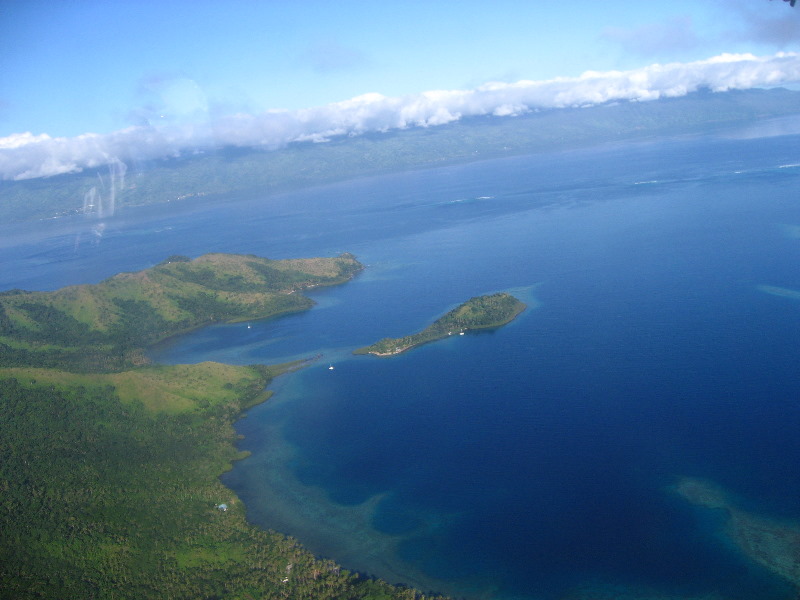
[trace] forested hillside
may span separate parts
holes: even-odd
[[[28,292],[13,290],[0,294],[0,366],[30,366],[98,371],[118,370],[145,363],[142,348],[169,337],[209,323],[264,318],[310,308],[312,301],[298,292],[311,287],[343,283],[363,267],[352,255],[346,254],[340,257],[277,261],[251,256],[208,254],[193,260],[181,256],[172,257],[156,267],[141,272],[120,274],[98,284],[72,286],[53,292]]]
[[[280,371],[210,364],[178,368],[174,376],[204,381],[205,393],[193,389],[191,402],[159,401],[159,390],[144,386],[145,394],[120,393],[100,375],[87,380],[60,372],[33,370],[0,371],[0,598],[18,600],[33,598],[67,599],[154,598],[314,598],[416,598],[416,593],[351,574],[329,560],[317,560],[292,539],[247,524],[244,506],[217,478],[240,455],[234,448],[235,434],[232,425],[243,407],[260,399],[265,384]]]

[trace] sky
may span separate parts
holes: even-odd
[[[414,126],[433,126],[473,114],[513,115],[544,108],[587,105],[613,100],[646,100],[684,94],[704,86],[715,90],[797,84],[800,78],[800,9],[778,0],[673,0],[665,2],[575,0],[407,1],[228,0],[224,2],[164,0],[4,0],[0,9],[0,179],[21,179],[57,174],[130,158],[172,155],[222,145],[277,148],[298,140],[323,141],[331,136]]]

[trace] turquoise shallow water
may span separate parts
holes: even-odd
[[[369,268],[348,285],[314,292],[315,310],[273,321],[208,328],[158,349],[156,359],[171,362],[219,360],[244,364],[323,354],[321,362],[276,382],[276,397],[241,420],[242,447],[254,453],[223,478],[245,501],[252,521],[296,536],[315,552],[387,579],[474,598],[586,598],[619,595],[772,599],[791,597],[788,584],[742,555],[721,533],[721,515],[692,506],[669,490],[681,476],[706,477],[732,492],[747,510],[783,518],[800,518],[797,350],[800,301],[764,291],[763,285],[800,290],[797,192],[800,176],[797,136],[743,139],[734,136],[664,140],[559,154],[516,158],[360,180],[275,198],[254,199],[167,215],[152,209],[108,223],[101,236],[89,236],[86,223],[63,224],[49,236],[24,238],[0,250],[19,264],[7,287],[54,287],[76,280],[78,270],[98,279],[117,271],[142,268],[172,253],[247,252],[276,257],[354,252]],[[350,356],[353,349],[381,338],[415,332],[469,296],[503,290],[517,294],[531,308],[500,330],[454,337],[391,359]]]

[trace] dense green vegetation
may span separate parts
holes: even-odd
[[[337,284],[349,279],[363,267],[352,255],[346,254],[333,258],[273,260],[251,256],[208,254],[191,261],[183,257],[174,257],[146,271],[120,274],[98,284],[73,286],[53,292],[26,292],[15,290],[0,294],[0,366],[30,366],[89,371],[107,371],[124,369],[144,362],[142,349],[166,338],[214,322],[264,318],[309,308],[313,301],[297,292],[316,286]]]
[[[593,107],[543,110],[516,117],[471,117],[446,125],[336,138],[325,144],[297,143],[278,151],[226,148],[195,156],[131,165],[116,197],[117,208],[157,203],[217,201],[246,194],[263,194],[397,170],[426,168],[446,164],[565,149],[657,135],[697,132],[717,126],[798,113],[799,92],[782,89],[754,90],[719,93],[697,92],[684,97],[647,102],[623,102]],[[0,218],[5,222],[46,218],[82,212],[84,195],[98,185],[98,177],[109,177],[105,167],[79,173],[22,181],[0,181]]]
[[[148,406],[159,394],[146,386],[138,398],[134,386],[121,393],[102,376],[72,376],[62,371],[32,370],[0,373],[0,598],[19,600],[31,598],[187,598],[348,598],[420,598],[419,594],[349,573],[330,561],[316,559],[291,539],[247,524],[243,504],[217,478],[240,454],[235,451],[233,422],[243,407],[260,399],[273,370],[207,364],[180,368],[172,377],[202,379],[205,394],[196,391],[190,404],[167,400],[158,407]],[[163,379],[173,367],[159,367]]]
[[[413,348],[422,344],[465,332],[471,329],[482,329],[499,327],[509,322],[525,309],[526,305],[510,294],[504,293],[496,293],[472,298],[449,312],[419,333],[398,338],[385,338],[371,345],[355,350],[354,354],[372,354],[380,356],[391,356]]]
[[[169,366],[140,364],[146,346],[175,333],[216,320],[260,318],[311,306],[299,290],[346,281],[362,268],[351,254],[332,258],[272,261],[252,256],[207,255],[191,261],[178,255],[147,271],[119,275],[94,286],[76,286],[49,293],[11,291],[0,295],[2,346],[0,373],[0,599],[128,598],[409,599],[424,598],[420,593],[345,571],[330,560],[318,560],[291,539],[247,524],[243,503],[219,482],[219,475],[245,454],[236,451],[234,422],[243,410],[269,397],[265,387],[273,377],[305,363],[245,367],[208,363]]]

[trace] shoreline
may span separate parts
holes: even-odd
[[[208,361],[195,364],[151,364],[92,370],[82,369],[65,354],[56,366],[6,353],[0,372],[0,386],[8,403],[0,434],[14,450],[4,465],[4,499],[13,510],[3,511],[0,526],[7,535],[0,543],[0,580],[21,598],[34,588],[42,598],[79,597],[217,597],[249,597],[261,590],[281,591],[283,597],[308,597],[335,600],[346,597],[405,598],[404,589],[375,578],[351,573],[334,561],[318,557],[288,535],[249,522],[244,501],[221,479],[249,454],[240,449],[235,424],[247,410],[272,398],[275,392],[267,387],[276,377],[319,361],[319,355],[272,365],[239,365]],[[17,308],[9,301],[33,297],[33,291],[5,295],[5,304],[30,318],[9,331],[23,342],[40,341],[23,326],[30,322],[54,329],[62,322],[73,327],[55,341],[78,354],[104,332],[102,319],[91,320],[94,330],[73,316],[76,299],[57,292],[36,293],[40,303]],[[215,323],[235,321],[240,312],[215,303],[213,293],[235,285],[244,287],[253,280],[235,280],[238,265],[258,258],[247,255],[212,255],[208,272],[198,269],[176,283],[179,291],[194,291],[193,279],[211,283],[195,294],[184,293],[185,304],[206,302],[195,326],[172,330],[173,338]],[[111,347],[141,357],[151,351],[161,331],[151,323],[169,313],[160,302],[119,302],[119,319],[138,343]],[[313,280],[327,275],[319,268],[334,265],[326,285],[344,284],[364,269],[354,256],[345,253],[335,258],[299,260],[297,269],[289,262],[289,276]],[[118,297],[101,288],[97,313]],[[60,557],[58,578],[50,574],[53,551]],[[234,268],[217,267],[220,259],[234,262]],[[144,274],[131,282],[140,291]],[[309,299],[298,309],[310,309],[314,302]],[[147,324],[156,333],[147,338]]]

